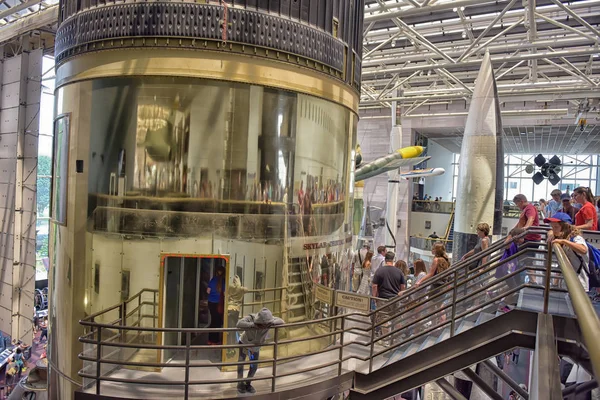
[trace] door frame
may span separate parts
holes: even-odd
[[[183,263],[183,258],[210,259],[221,259],[225,260],[225,298],[224,309],[223,328],[227,328],[228,318],[226,319],[228,307],[228,295],[230,264],[230,254],[203,254],[181,253],[174,253],[160,252],[160,259],[158,309],[158,328],[164,328],[164,314],[166,305],[165,296],[166,287],[165,270],[165,259],[170,257],[175,258],[181,258]],[[165,361],[165,350],[157,349],[157,362],[161,363]],[[158,332],[156,345],[164,345],[164,337],[162,332]],[[225,363],[226,349],[222,349],[221,354],[221,361]],[[224,342],[226,336],[224,334]]]

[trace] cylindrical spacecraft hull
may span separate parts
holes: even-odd
[[[71,399],[75,387],[60,375],[79,380],[82,326],[77,321],[111,306],[144,289],[156,290],[156,327],[202,327],[207,307],[205,281],[218,272],[214,259],[223,258],[229,288],[236,284],[236,275],[246,289],[280,289],[242,296],[242,306],[234,304],[230,291],[225,291],[224,326],[235,324],[232,314],[254,312],[264,304],[289,322],[311,319],[330,310],[330,304],[315,310],[309,283],[345,290],[350,286],[352,201],[351,192],[359,96],[362,5],[344,0],[322,2],[324,17],[311,23],[312,13],[295,15],[294,6],[276,16],[258,8],[225,7],[221,4],[173,3],[107,5],[71,2],[87,9],[69,8],[71,0],[65,0],[57,40],[57,71],[53,213],[51,229],[50,337],[49,358],[57,370],[50,376],[50,396],[54,399]],[[179,306],[195,307],[195,314],[172,320],[171,296],[175,273],[181,273]],[[144,18],[153,14],[155,18],[179,18],[179,24],[153,24],[165,29],[152,32]],[[190,303],[186,296],[190,273],[196,278],[196,299]],[[160,335],[160,344],[173,344],[169,335]],[[124,13],[118,23],[111,17],[115,11]],[[324,347],[329,344],[321,340],[310,346]],[[223,351],[223,359],[235,361]]]
[[[477,80],[470,106],[463,138],[459,163],[459,170],[457,195],[455,214],[453,245],[452,255],[455,260],[459,260],[465,253],[474,248],[478,241],[476,229],[479,223],[488,223],[492,228],[493,234],[500,234],[502,222],[502,210],[504,187],[504,158],[502,144],[502,128],[497,91],[490,56],[486,52]]]

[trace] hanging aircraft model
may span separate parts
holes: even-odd
[[[421,157],[425,149],[423,146],[411,146],[396,150],[395,152],[379,158],[371,162],[357,165],[355,173],[355,183],[401,167],[413,166],[430,159],[430,156]],[[426,168],[428,169],[414,170],[399,173],[399,177],[407,179],[441,175],[445,173],[444,168]],[[360,146],[357,146],[357,163],[362,162],[362,156],[360,153]]]

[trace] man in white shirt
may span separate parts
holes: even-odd
[[[372,258],[371,263],[370,273],[371,283],[373,280],[373,278],[376,272],[379,267],[385,264],[385,257],[386,251],[387,251],[385,246],[378,246],[377,251],[377,255]]]

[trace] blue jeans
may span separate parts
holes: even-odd
[[[248,355],[249,360],[254,362],[250,364],[248,378],[254,377],[258,367],[259,350],[253,351],[249,350],[249,348],[239,348],[239,356],[238,361],[241,362],[245,361],[245,360]],[[237,375],[239,379],[243,378],[244,365],[238,365]],[[241,340],[238,344],[242,344]]]

